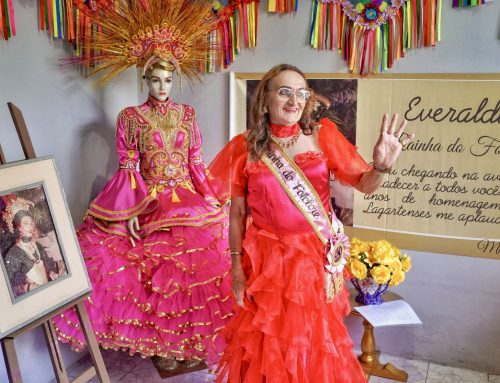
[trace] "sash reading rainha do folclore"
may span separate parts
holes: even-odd
[[[331,302],[334,298],[343,288],[343,269],[349,254],[349,242],[347,237],[343,232],[343,226],[333,211],[330,218],[313,186],[292,159],[277,144],[273,139],[274,144],[261,156],[261,160],[271,171],[294,204],[303,215],[312,227],[325,247],[327,253],[325,263],[325,285],[327,302]]]

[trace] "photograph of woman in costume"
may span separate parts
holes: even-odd
[[[18,298],[43,286],[52,281],[56,280],[67,273],[50,215],[47,203],[44,196],[42,187],[36,187],[2,196],[2,215],[3,223],[0,235],[1,250],[4,255],[3,260],[5,271],[10,285],[13,298]],[[46,242],[49,237],[55,237],[56,241]],[[37,217],[38,225],[35,221],[34,215]]]

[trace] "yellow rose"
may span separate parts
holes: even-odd
[[[368,243],[360,240],[357,238],[352,238],[350,241],[350,253],[354,255],[356,255],[362,253],[366,253],[368,252],[370,248]]]
[[[410,256],[406,255],[401,259],[402,269],[404,272],[408,272],[411,268],[411,260]]]
[[[399,258],[392,258],[391,260],[390,258],[386,264],[386,266],[390,268],[393,272],[397,270],[402,270],[402,264]]]
[[[394,270],[391,279],[389,283],[390,286],[395,286],[399,284],[404,281],[405,277],[405,275],[403,271],[401,270]]]
[[[397,257],[400,258],[401,258],[401,254],[399,249],[398,248],[393,246],[393,248],[395,252]]]
[[[384,284],[388,282],[391,276],[391,273],[389,268],[383,265],[379,265],[381,266],[376,266],[372,268],[370,273],[372,277],[376,282],[380,284]]]
[[[353,259],[350,263],[350,270],[354,277],[358,279],[363,279],[367,277],[367,268],[365,264],[357,259]]]
[[[376,242],[373,247],[373,251],[372,255],[374,263],[378,263],[386,265],[391,259],[396,257],[396,255],[393,246],[388,242],[384,240]]]

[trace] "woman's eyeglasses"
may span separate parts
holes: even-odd
[[[302,88],[295,91],[292,88],[288,87],[281,87],[276,90],[272,91],[277,93],[279,97],[283,99],[283,100],[287,100],[291,99],[294,95],[299,103],[305,103],[310,97],[310,91],[307,90]]]

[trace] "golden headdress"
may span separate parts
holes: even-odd
[[[24,211],[29,214],[33,209],[34,203],[23,198],[15,196],[15,194],[13,193],[2,197],[3,203],[5,205],[5,209],[1,212],[2,218],[7,225],[8,228],[11,233],[14,233],[14,225],[13,221],[16,214],[20,211]]]
[[[98,25],[97,29],[92,37],[83,42],[84,54],[71,63],[84,63],[90,67],[89,75],[101,74],[96,85],[103,85],[123,71],[132,66],[145,69],[154,62],[160,60],[171,63],[179,75],[191,80],[199,80],[199,70],[203,65],[210,50],[214,48],[207,38],[209,32],[216,27],[217,21],[212,10],[212,1],[194,0],[118,0],[110,9],[93,15],[91,24]]]

